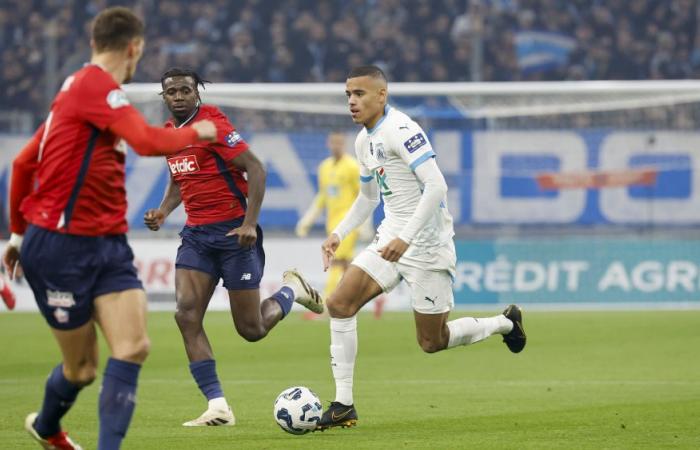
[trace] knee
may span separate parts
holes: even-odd
[[[339,300],[337,296],[332,295],[327,299],[326,306],[329,313],[330,317],[335,318],[348,318],[353,316],[358,312],[352,305],[345,302]]]
[[[66,379],[75,385],[84,386],[90,385],[96,379],[97,366],[96,362],[87,360],[85,360],[75,367],[71,367],[64,364],[63,368],[63,372]]]
[[[195,324],[201,324],[201,320],[199,319],[197,314],[194,308],[184,307],[178,304],[177,308],[175,312],[175,320],[178,325],[181,329]]]
[[[142,338],[122,345],[119,351],[115,351],[113,355],[114,358],[131,362],[141,364],[145,361],[150,352],[151,344],[150,340],[146,335]]]
[[[422,350],[426,353],[435,353],[440,351],[446,348],[446,343],[431,338],[419,337],[418,339],[418,343]]]
[[[249,342],[254,342],[258,341],[262,339],[267,335],[267,331],[262,326],[258,325],[245,325],[237,327],[237,331],[239,335]]]

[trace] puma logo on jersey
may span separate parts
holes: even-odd
[[[184,156],[180,156],[167,159],[170,170],[173,175],[194,173],[199,171],[198,163],[195,155],[188,155]]]

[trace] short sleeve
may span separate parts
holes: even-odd
[[[82,78],[81,83],[76,92],[78,105],[77,106],[78,113],[82,119],[92,124],[101,130],[105,130],[111,125],[128,114],[139,113],[130,103],[125,93],[117,83],[106,73],[101,70],[95,70]]]
[[[408,164],[412,171],[415,171],[416,167],[428,160],[436,156],[431,144],[422,128],[416,122],[411,122],[396,125],[397,129],[392,131],[396,141],[394,144],[395,150],[402,159]]]
[[[217,141],[212,147],[224,160],[229,161],[235,158],[250,148],[247,143],[223,113],[217,109],[210,118],[214,123],[217,129]]]

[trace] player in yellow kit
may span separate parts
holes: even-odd
[[[296,234],[300,237],[306,236],[318,216],[325,210],[326,214],[326,232],[330,233],[340,222],[352,205],[359,191],[360,178],[358,164],[353,157],[345,153],[345,134],[338,132],[333,132],[328,135],[327,144],[331,155],[320,164],[318,171],[318,178],[319,190],[310,207],[299,221],[296,227]],[[358,235],[357,229],[345,238],[336,252],[334,261],[329,271],[323,297],[327,298],[335,288],[354,255],[354,250]]]

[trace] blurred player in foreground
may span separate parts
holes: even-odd
[[[126,8],[115,7],[102,11],[93,21],[91,45],[93,50],[91,62],[67,78],[53,102],[48,117],[14,161],[10,193],[11,235],[3,260],[9,273],[23,270],[40,310],[50,327],[62,353],[62,361],[49,375],[40,412],[27,415],[24,427],[44,449],[70,450],[81,448],[61,430],[60,421],[74,403],[81,389],[95,380],[98,361],[98,346],[95,323],[100,326],[111,352],[105,369],[99,396],[99,450],[120,449],[134,410],[139,371],[149,351],[149,341],[146,331],[146,297],[134,266],[132,251],[127,241],[125,174],[126,140],[138,154],[145,156],[165,155],[198,141],[215,139],[216,131],[213,123],[203,121],[185,130],[165,130],[147,125],[139,112],[131,106],[120,84],[128,82],[134,73],[144,48],[144,30],[142,21]]]
[[[358,418],[353,399],[353,373],[357,350],[357,334],[356,313],[368,301],[382,292],[389,292],[404,278],[410,289],[418,343],[425,352],[432,353],[457,346],[475,343],[495,334],[501,334],[510,351],[517,353],[524,348],[526,341],[519,307],[511,304],[502,314],[487,318],[462,317],[448,322],[448,315],[454,304],[452,285],[456,263],[452,217],[448,212],[446,199],[447,185],[435,161],[435,154],[422,128],[406,115],[387,104],[387,79],[377,66],[362,66],[351,70],[346,83],[346,93],[353,121],[364,126],[357,136],[355,149],[360,168],[361,189],[351,209],[322,245],[324,269],[328,269],[342,240],[371,214],[383,196],[385,217],[380,225],[375,240],[354,259],[334,293],[326,301],[331,320],[331,364],[336,386],[336,398],[322,416],[317,429],[322,430],[338,426],[347,427],[355,425]]]
[[[245,339],[252,342],[264,338],[273,327],[288,314],[294,301],[317,313],[324,312],[321,297],[298,272],[291,270],[284,273],[282,288],[261,303],[259,288],[265,262],[262,231],[257,222],[264,194],[266,174],[265,168],[223,113],[215,106],[202,104],[197,87],[203,83],[197,72],[176,68],[168,71],[161,78],[163,98],[173,117],[165,126],[171,129],[186,129],[195,120],[207,119],[216,123],[217,139],[213,143],[183,147],[180,152],[166,158],[171,175],[160,207],[146,211],[144,221],[151,230],[158,230],[172,211],[182,202],[187,214],[187,222],[180,234],[182,243],[178,250],[176,262],[176,321],[183,337],[192,375],[208,402],[208,408],[200,417],[182,424],[187,426],[235,425],[235,417],[225,398],[217,373],[213,353],[203,326],[203,318],[219,278],[228,291],[232,318],[237,331]]]
[[[331,155],[320,164],[318,170],[318,192],[309,208],[297,224],[295,231],[298,237],[305,237],[319,215],[326,211],[326,232],[331,233],[343,218],[350,208],[359,191],[359,167],[356,160],[352,156],[345,154],[345,135],[340,132],[333,132],[328,135],[327,146]],[[329,271],[322,298],[328,298],[335,289],[354,256],[354,251],[358,236],[358,230],[353,230],[342,242],[336,251]],[[384,297],[380,296],[375,302],[375,318],[381,315]],[[321,317],[311,312],[306,312],[304,318],[311,319]]]

